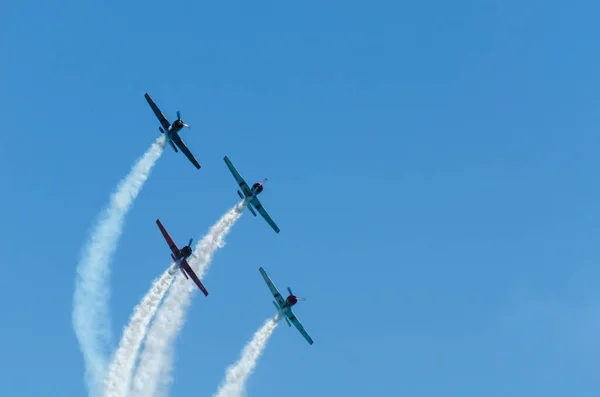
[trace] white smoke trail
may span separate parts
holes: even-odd
[[[98,396],[101,392],[111,336],[110,331],[110,321],[108,317],[108,293],[109,263],[121,234],[124,218],[149,175],[151,170],[163,151],[165,142],[164,136],[160,136],[136,163],[130,172],[119,184],[112,196],[108,206],[101,215],[84,249],[82,257],[77,267],[72,318],[75,333],[80,345],[84,360],[86,385],[91,396]]]
[[[239,397],[243,396],[246,382],[249,376],[256,366],[257,362],[263,351],[269,339],[278,323],[276,317],[267,320],[259,330],[254,335],[252,339],[244,348],[242,352],[241,357],[236,363],[227,368],[225,378],[222,382],[217,392],[213,397]]]
[[[173,284],[161,307],[158,311],[155,319],[148,333],[137,371],[133,380],[132,388],[133,396],[142,397],[151,397],[155,395],[160,382],[161,387],[166,388],[170,382],[170,376],[172,364],[172,345],[184,322],[186,311],[191,301],[191,294],[196,288],[194,284],[184,278],[178,277]],[[197,245],[195,249],[197,258],[189,263],[200,279],[202,278],[209,265],[216,250],[224,246],[224,239],[237,219],[241,216],[244,208],[244,200],[231,209],[212,227],[208,233]]]
[[[128,324],[124,331],[118,348],[110,365],[106,379],[105,392],[105,397],[123,397],[127,395],[129,389],[134,366],[142,342],[146,334],[149,323],[155,314],[162,299],[169,288],[174,278],[175,270],[170,267],[159,278],[155,280],[149,292],[145,295],[140,303],[136,306]]]

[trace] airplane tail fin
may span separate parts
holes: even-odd
[[[174,143],[170,140],[169,139],[169,143],[176,153],[177,151],[178,153],[178,150]]]
[[[241,199],[244,199],[245,198],[241,191],[239,190],[237,190],[237,193]]]

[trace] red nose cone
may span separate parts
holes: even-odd
[[[258,182],[256,182],[252,187],[253,190],[255,190],[257,194],[262,192],[264,188],[262,184]]]
[[[286,300],[287,300],[288,304],[293,305],[295,305],[297,302],[298,301],[296,296],[294,295],[289,295]]]

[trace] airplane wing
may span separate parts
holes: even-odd
[[[180,251],[158,218],[156,222],[163,236],[167,242],[174,255],[177,256],[179,255]]]
[[[266,221],[274,230],[277,233],[281,232],[279,228],[276,224],[272,219],[260,202],[257,197],[253,197],[250,201],[250,202],[256,209]]]
[[[200,169],[200,165],[196,159],[189,150],[185,143],[184,142],[179,135],[180,134],[172,134],[171,139],[180,149],[190,161],[197,169]]]
[[[247,196],[251,194],[251,190],[248,185],[239,173],[227,156],[226,157],[225,155],[224,160],[230,171],[234,177],[245,195]]]
[[[301,323],[290,308],[285,314],[311,346],[313,344],[313,340],[305,330]]]
[[[280,306],[284,304],[285,302],[284,298],[281,295],[268,276],[265,271],[261,266],[259,270],[262,276],[269,288],[275,299]]]
[[[169,129],[170,125],[170,124],[162,112],[161,112],[148,93],[145,93],[144,95],[146,99],[162,126],[165,131]]]
[[[188,262],[186,260],[182,260],[181,266],[184,270],[192,279],[198,287],[204,294],[206,297],[208,294],[208,292],[195,273],[192,269]]]

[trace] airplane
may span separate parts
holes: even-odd
[[[298,319],[292,311],[292,307],[300,300],[304,300],[303,298],[299,298],[291,292],[290,287],[287,287],[289,294],[285,301],[262,267],[260,267],[259,270],[275,299],[273,302],[278,312],[278,321],[283,317],[291,328],[290,320],[311,346],[313,344],[313,340],[308,334]]]
[[[246,198],[245,205],[254,216],[257,216],[252,207],[256,209],[271,227],[278,233],[281,232],[279,228],[269,215],[260,202],[257,197],[264,189],[263,184],[267,181],[267,177],[261,182],[254,183],[251,189],[239,173],[227,156],[225,156],[224,160],[229,169],[236,180],[242,191],[238,190],[237,192],[241,199]]]
[[[171,257],[176,262],[174,266],[179,266],[179,268],[187,280],[189,275],[201,291],[207,296],[208,292],[195,273],[187,261],[190,256],[194,255],[191,246],[193,238],[190,238],[189,243],[180,250],[171,238],[158,218],[156,222],[162,234],[172,251]]]
[[[161,133],[166,134],[166,138],[168,142],[174,150],[176,152],[178,152],[177,146],[197,169],[200,169],[200,165],[181,138],[178,133],[184,127],[192,128],[183,122],[180,117],[180,112],[177,110],[177,120],[171,125],[162,112],[161,112],[147,92],[144,96],[158,119],[161,125],[159,129]]]

